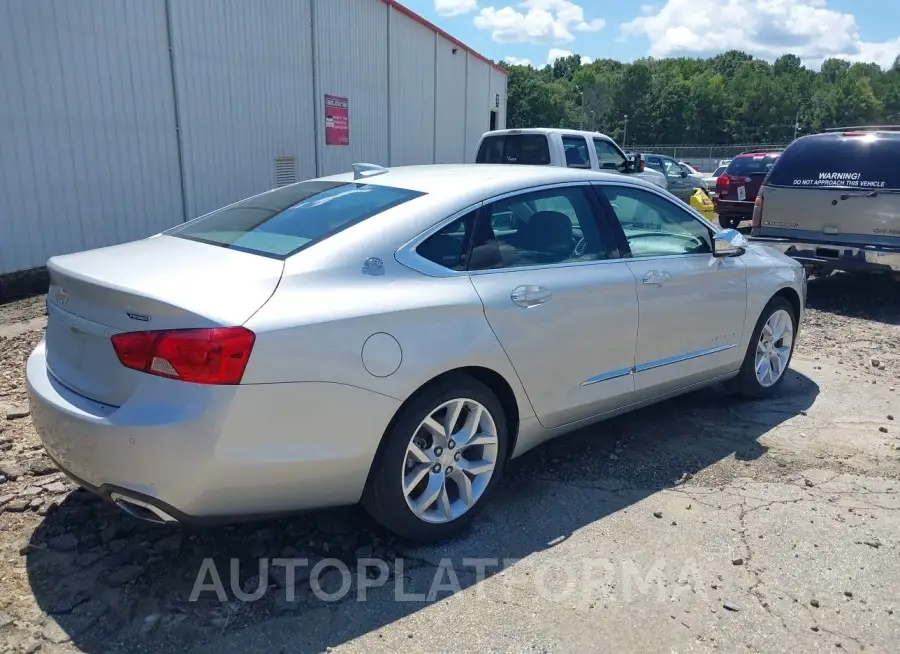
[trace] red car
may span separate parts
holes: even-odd
[[[720,225],[726,228],[737,228],[742,221],[751,219],[757,194],[766,176],[782,152],[750,152],[738,155],[733,159],[724,172],[716,181],[716,195],[713,200]]]

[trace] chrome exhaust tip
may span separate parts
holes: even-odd
[[[166,524],[170,525],[177,524],[178,520],[159,508],[149,503],[117,493],[111,493],[110,498],[112,502],[121,509],[134,517],[142,520],[160,524]]]

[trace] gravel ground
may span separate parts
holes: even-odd
[[[900,642],[900,426],[894,420],[900,376],[900,287],[885,280],[841,275],[809,283],[810,305],[790,375],[779,398],[765,402],[740,401],[712,388],[581,431],[548,444],[515,461],[497,497],[467,537],[437,546],[412,548],[376,528],[356,509],[321,512],[283,521],[223,528],[178,531],[141,523],[76,489],[45,457],[28,415],[23,380],[24,360],[43,334],[44,300],[40,296],[0,306],[0,652],[337,651],[596,651],[598,642],[622,651],[896,651]],[[260,557],[342,561],[352,573],[352,593],[340,595],[341,572],[333,565],[315,579],[340,599],[329,600],[309,587],[309,568],[297,568],[295,597],[288,596],[283,567],[257,568]],[[208,589],[192,602],[191,594],[205,559],[213,561],[227,595],[224,601]],[[388,575],[359,602],[366,575],[355,576],[362,558],[386,561]],[[464,561],[467,557],[496,558],[484,577]],[[600,562],[605,575],[593,579],[584,566]],[[235,596],[261,588],[259,601],[242,601]],[[422,592],[420,599],[401,602],[402,592]],[[435,578],[450,584],[450,591],[433,586]]]

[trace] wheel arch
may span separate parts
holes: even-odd
[[[770,300],[779,297],[786,299],[791,305],[794,311],[798,324],[801,317],[801,301],[800,296],[794,288],[789,286],[785,286],[777,291]]]
[[[387,435],[392,431],[398,419],[409,404],[415,400],[421,393],[432,386],[452,377],[468,377],[476,380],[489,388],[497,397],[503,410],[510,442],[507,455],[507,459],[511,457],[515,449],[518,437],[520,418],[520,411],[514,390],[509,382],[499,373],[492,369],[481,366],[464,366],[449,370],[439,374],[422,384],[402,402],[395,412],[382,434],[374,457],[367,476],[366,486],[368,486],[374,468],[374,464],[378,459],[385,444]]]

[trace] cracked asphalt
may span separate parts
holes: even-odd
[[[138,522],[73,487],[43,455],[26,409],[22,375],[24,358],[42,334],[43,299],[38,297],[0,305],[0,652],[362,652],[563,652],[586,651],[665,652],[897,652],[900,646],[900,428],[893,415],[900,415],[900,292],[886,280],[840,275],[810,282],[810,308],[783,392],[770,401],[747,402],[711,388],[559,438],[513,462],[494,500],[466,537],[437,545],[411,546],[381,531],[355,508],[315,513],[286,520],[213,529],[173,530]]]

